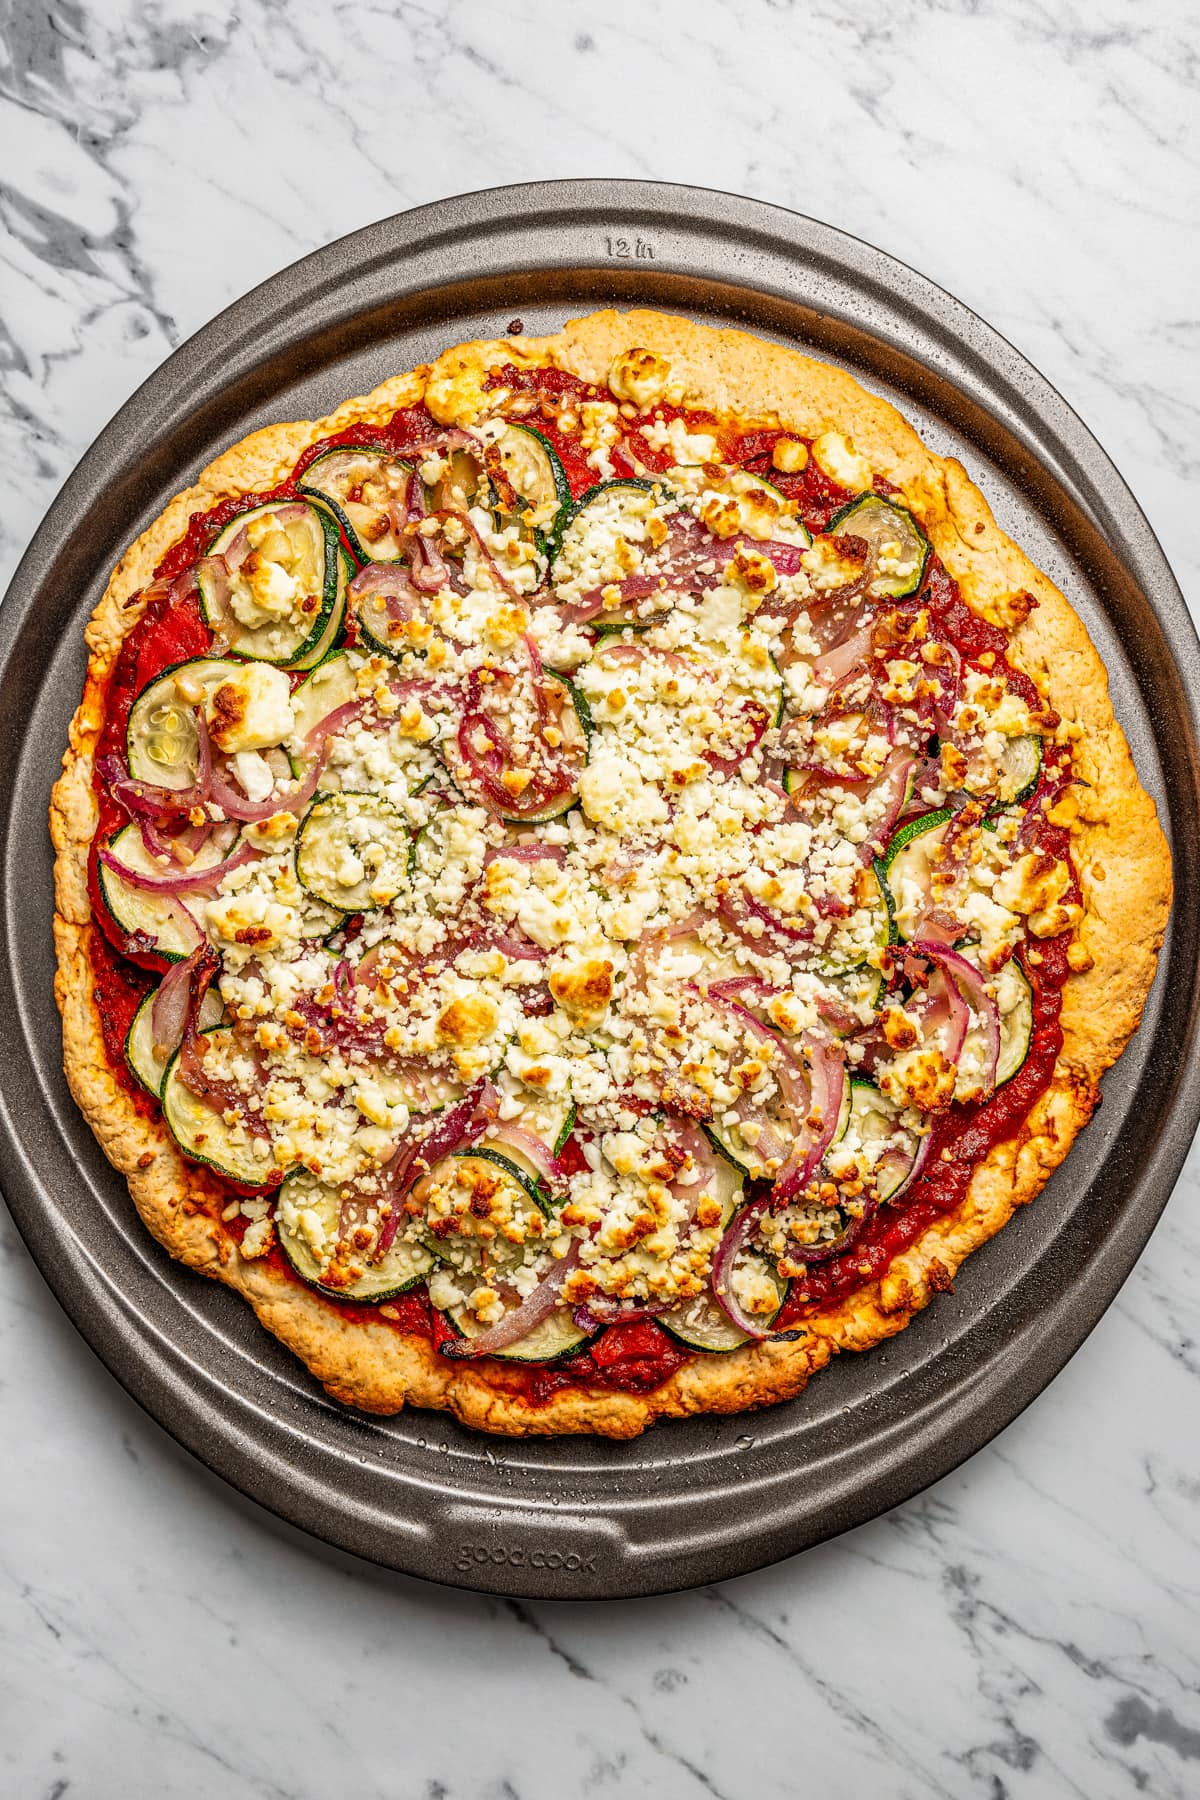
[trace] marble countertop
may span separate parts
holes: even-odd
[[[777,1796],[1175,1797],[1200,1792],[1200,1158],[1195,1155],[1138,1269],[1085,1347],[1028,1412],[961,1470],[887,1517],[779,1567],[689,1595],[607,1606],[503,1603],[389,1576],[313,1544],[245,1502],[186,1456],[124,1396],[60,1314],[7,1218],[0,1228],[0,1433],[9,1450],[0,1483],[0,1791],[17,1797],[303,1800],[352,1792],[362,1800],[559,1800],[576,1793],[770,1800]],[[1200,465],[1200,15],[1174,0],[891,0],[665,0],[551,7],[532,0],[366,0],[355,8],[302,0],[53,0],[8,11],[0,53],[0,587],[71,466],[115,409],[172,348],[230,300],[309,249],[385,214],[443,195],[504,182],[580,174],[663,178],[751,193],[822,217],[913,263],[996,325],[1056,384],[1105,443],[1148,513],[1185,587],[1199,593],[1194,487]]]

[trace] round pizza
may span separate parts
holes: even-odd
[[[259,430],[214,461],[123,556],[87,629],[90,668],[53,802],[59,998],[70,1087],[148,1227],[175,1258],[233,1287],[340,1402],[384,1414],[412,1402],[496,1432],[635,1434],[659,1416],[743,1410],[794,1396],[831,1355],[894,1335],[1046,1181],[1097,1104],[1099,1079],[1138,1026],[1169,909],[1169,853],[1112,711],[1102,662],[1067,600],[1002,531],[959,463],[933,454],[897,412],[842,371],[750,336],[644,311],[590,315],[552,337],[467,343],[322,419]]]

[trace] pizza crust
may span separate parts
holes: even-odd
[[[1140,785],[1125,737],[1113,714],[1102,660],[1066,599],[998,526],[985,499],[958,462],[934,455],[897,411],[842,371],[742,333],[645,310],[596,313],[545,339],[512,338],[456,346],[428,367],[392,379],[323,420],[273,426],[251,435],[214,460],[125,553],[87,628],[89,678],[50,806],[56,885],[57,1000],[63,1017],[65,1070],[73,1093],[110,1162],[125,1176],[141,1218],[173,1257],[241,1292],[266,1328],[302,1359],[335,1399],[369,1412],[391,1414],[407,1404],[451,1410],[468,1426],[511,1435],[577,1433],[633,1437],[660,1416],[745,1410],[793,1397],[837,1350],[864,1350],[903,1329],[936,1291],[948,1289],[961,1262],[1039,1192],[1095,1109],[1100,1078],[1136,1030],[1151,985],[1171,901],[1171,860],[1152,800]],[[554,365],[603,386],[615,357],[635,346],[653,351],[669,365],[670,400],[811,436],[841,430],[917,511],[938,554],[975,611],[1013,629],[1010,659],[1032,676],[1052,707],[1081,730],[1074,763],[1086,786],[1073,846],[1085,908],[1077,939],[1092,964],[1068,978],[1061,1017],[1064,1040],[1054,1079],[1014,1138],[996,1146],[978,1169],[959,1208],[934,1222],[879,1280],[807,1320],[807,1337],[694,1360],[648,1396],[570,1386],[538,1406],[478,1366],[447,1363],[423,1339],[403,1335],[381,1319],[359,1325],[266,1261],[244,1259],[219,1219],[225,1193],[214,1179],[179,1157],[161,1120],[143,1115],[109,1069],[92,990],[87,860],[97,816],[92,790],[93,756],[103,717],[103,685],[124,638],[142,616],[139,594],[194,512],[280,482],[306,446],[354,422],[380,422],[422,398],[444,423],[467,423],[478,414],[486,373],[497,364]]]

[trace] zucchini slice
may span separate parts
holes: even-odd
[[[345,569],[337,523],[330,512],[307,501],[272,501],[235,517],[218,535],[208,554],[225,559],[228,571],[228,593],[219,592],[213,570],[201,564],[198,580],[205,621],[224,632],[236,655],[288,667],[305,666],[319,658],[340,595],[344,606]]]
[[[503,1350],[494,1353],[501,1359],[521,1362],[552,1361],[581,1347],[593,1334],[577,1325],[570,1309],[563,1307],[552,1312],[522,1339]],[[469,1339],[483,1329],[466,1309],[454,1308],[446,1315],[459,1336]]]
[[[176,791],[191,787],[196,781],[199,753],[196,714],[225,679],[241,670],[244,665],[231,659],[196,658],[172,666],[150,681],[135,698],[129,714],[126,737],[127,761],[132,778]]]
[[[900,598],[914,593],[920,585],[929,552],[928,540],[910,512],[885,496],[870,492],[855,498],[834,515],[827,528],[829,536],[851,535],[867,541],[875,554],[875,573],[870,584],[870,592],[879,597]]]
[[[346,446],[330,450],[310,464],[297,484],[301,490],[325,504],[335,516],[355,557],[361,562],[399,560],[406,548],[395,530],[394,507],[407,511],[407,491],[415,470],[412,464],[383,451],[366,447]]]
[[[709,1289],[701,1294],[658,1316],[658,1322],[676,1339],[691,1348],[712,1353],[729,1353],[750,1341],[732,1322]],[[771,1283],[776,1290],[778,1299],[773,1312],[761,1314],[764,1325],[773,1324],[786,1298],[788,1284],[768,1258],[754,1251],[746,1251],[735,1264],[735,1277],[744,1271],[750,1278]]]
[[[572,503],[571,489],[563,465],[549,441],[531,426],[509,420],[492,440],[506,477],[518,499],[518,520],[540,548],[547,551],[556,544],[558,529]],[[512,516],[504,506],[496,508],[498,524],[503,527]]]
[[[914,923],[914,896],[919,897],[916,903],[918,910],[923,909],[929,894],[929,851],[941,829],[953,816],[950,808],[941,808],[906,822],[894,834],[881,857],[876,859],[874,866],[884,894],[896,940],[905,941],[911,936]]]
[[[300,746],[312,732],[336,711],[358,698],[357,676],[345,651],[338,651],[323,659],[292,692],[293,731],[290,743]]]
[[[222,1115],[207,1105],[182,1080],[178,1052],[168,1065],[162,1086],[161,1099],[164,1119],[179,1149],[193,1161],[206,1165],[225,1178],[249,1187],[269,1186],[276,1167],[269,1153],[261,1155],[255,1147],[267,1142],[254,1136],[240,1124],[227,1125]],[[226,1027],[204,1034],[216,1043],[233,1036]]]
[[[542,1256],[549,1233],[543,1233],[540,1226],[548,1211],[546,1198],[508,1148],[492,1150],[485,1148],[461,1152],[438,1165],[416,1190],[442,1179],[456,1163],[464,1174],[474,1172],[473,1192],[491,1194],[493,1206],[514,1222],[523,1220],[527,1230],[534,1218],[539,1226],[525,1245],[513,1243],[501,1234],[488,1238],[461,1231],[429,1238],[430,1248],[443,1267],[431,1280],[431,1297],[436,1306],[449,1297],[439,1293],[440,1282],[453,1282],[461,1298],[440,1307],[458,1335],[469,1339],[485,1331],[468,1303],[470,1294],[480,1282],[500,1283],[530,1258]],[[560,1306],[527,1335],[497,1354],[509,1361],[549,1361],[578,1347],[592,1334],[576,1325],[570,1308]],[[479,1183],[485,1173],[492,1181]],[[502,1183],[497,1200],[496,1182]]]
[[[723,1353],[737,1348],[749,1341],[732,1322],[710,1289],[658,1315],[658,1322],[676,1339],[695,1349]],[[773,1322],[783,1304],[788,1284],[779,1274],[770,1260],[757,1251],[747,1249],[738,1260],[737,1269],[744,1279],[771,1282],[777,1292],[778,1302],[770,1314],[764,1314],[764,1323]],[[721,1229],[727,1230],[737,1209],[741,1194],[741,1180],[726,1186],[721,1196],[722,1208]]]
[[[623,580],[630,572],[617,545],[623,541],[642,550],[652,550],[647,534],[647,522],[668,496],[662,481],[637,477],[602,481],[586,491],[562,517],[556,541],[552,548],[551,579],[556,588],[571,583],[586,591]],[[663,613],[652,599],[632,601],[601,612],[589,627],[600,632],[644,628]]]
[[[128,1067],[137,1080],[157,1099],[161,1099],[163,1083],[170,1058],[160,1055],[155,1045],[151,1014],[157,990],[151,990],[144,999],[131,1022],[125,1041],[125,1056]],[[219,992],[211,986],[202,999],[198,1017],[200,1031],[207,1031],[220,1024],[224,1016],[224,1007]]]
[[[295,842],[295,867],[299,881],[314,897],[341,913],[361,913],[387,905],[407,887],[411,836],[406,822],[391,804],[380,795],[352,790],[317,795],[301,823]]]
[[[507,1144],[501,1149],[484,1141],[470,1150],[452,1153],[457,1159],[470,1158],[485,1160],[500,1169],[513,1182],[519,1185],[537,1208],[548,1218],[553,1210],[549,1195],[535,1166],[519,1152]]]
[[[847,1147],[862,1151],[872,1173],[876,1175],[879,1199],[884,1203],[892,1198],[906,1182],[916,1160],[919,1143],[906,1132],[900,1142],[895,1142],[899,1110],[867,1077],[853,1076],[850,1082],[850,1117],[844,1137]]]
[[[546,680],[558,683],[571,703],[570,708],[564,705],[558,707],[558,723],[562,736],[562,750],[577,756],[579,770],[589,761],[591,742],[595,727],[587,699],[566,674],[546,668]],[[548,802],[545,806],[504,818],[503,822],[513,828],[544,823],[570,812],[578,802],[578,786],[572,786]]]
[[[281,1187],[275,1210],[275,1225],[280,1244],[292,1268],[307,1283],[338,1298],[375,1304],[409,1290],[423,1280],[435,1265],[435,1256],[425,1245],[413,1243],[399,1236],[382,1259],[374,1263],[365,1255],[362,1276],[343,1284],[322,1282],[322,1269],[337,1245],[341,1202],[336,1188],[302,1170],[288,1177]]]
[[[1023,1065],[1028,1054],[1033,1034],[1033,992],[1027,977],[1015,959],[1010,959],[1001,971],[997,982],[1000,1013],[1000,1052],[997,1066],[996,1087],[1008,1082]]]
[[[142,935],[151,941],[145,946],[174,963],[190,953],[199,942],[198,929],[188,915],[205,897],[193,895],[184,901],[131,886],[101,863],[97,865],[98,884],[102,900],[119,930],[127,936]],[[162,870],[145,846],[139,826],[131,823],[109,840],[108,848],[129,868],[151,875],[161,875]],[[207,845],[201,849],[192,868],[197,871],[223,861],[223,854]]]
[[[299,655],[288,665],[289,669],[306,671],[314,668],[334,651],[343,634],[347,607],[347,589],[354,570],[349,554],[339,544],[338,553],[338,575],[334,601],[322,634],[311,648]]]
[[[1030,733],[1007,739],[1001,759],[999,781],[993,786],[978,788],[968,779],[963,788],[976,799],[995,799],[993,810],[1025,801],[1035,792],[1040,778],[1043,756],[1043,741],[1040,735]]]
[[[729,1128],[709,1123],[701,1127],[710,1141],[741,1180],[760,1180],[769,1178],[770,1172],[766,1163],[745,1141],[736,1126]],[[841,1141],[846,1132],[850,1113],[849,1083],[844,1084],[838,1120],[831,1146]]]

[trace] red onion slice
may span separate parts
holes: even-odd
[[[525,1337],[560,1305],[562,1289],[568,1276],[578,1264],[581,1246],[580,1240],[574,1239],[569,1249],[527,1298],[497,1323],[471,1339],[456,1339],[445,1342],[440,1346],[440,1354],[452,1359],[473,1359],[507,1349]]]
[[[548,860],[562,866],[566,857],[566,846],[543,843],[523,843],[489,847],[485,854],[483,865],[487,866],[498,860],[511,860],[525,865]]]
[[[752,1341],[762,1341],[771,1335],[770,1328],[746,1313],[734,1291],[732,1277],[737,1258],[745,1246],[758,1219],[769,1203],[770,1195],[764,1194],[752,1200],[734,1215],[714,1256],[710,1280],[714,1298],[736,1329]]]
[[[994,1090],[1000,1051],[1000,1025],[998,1009],[992,996],[988,993],[984,977],[965,957],[950,948],[926,939],[917,939],[908,946],[912,953],[921,955],[943,968],[978,1020],[985,1039],[986,1059],[982,1090],[985,1097]],[[949,1059],[957,1062],[970,1022],[968,1018],[955,1056]]]
[[[215,887],[230,872],[260,857],[262,852],[251,845],[244,845],[223,861],[198,871],[192,870],[181,874],[156,876],[133,869],[123,862],[107,847],[100,850],[98,860],[124,883],[133,888],[166,897],[199,892]]]
[[[904,1178],[897,1188],[889,1195],[887,1204],[894,1205],[913,1186],[920,1176],[929,1157],[932,1140],[932,1132],[927,1132],[919,1141],[916,1155]],[[896,1151],[885,1151],[878,1161],[873,1172],[877,1179],[879,1171],[888,1163],[889,1158],[903,1154]]]
[[[829,1147],[836,1130],[845,1090],[846,1074],[843,1049],[840,1044],[815,1032],[806,1032],[800,1042],[808,1058],[810,1103],[805,1125],[805,1141],[798,1137],[789,1159],[776,1178],[773,1191],[774,1204],[784,1203],[803,1193]]]
[[[175,964],[168,970],[155,994],[151,1009],[151,1025],[156,1053],[167,1059],[180,1047],[188,1019],[193,985],[202,958],[213,955],[206,943],[201,942],[186,959]]]
[[[553,1189],[561,1190],[569,1182],[569,1174],[548,1145],[533,1133],[509,1122],[498,1122],[489,1133],[490,1141],[502,1146],[506,1145],[515,1151],[533,1166],[541,1178]]]
[[[676,1302],[666,1300],[653,1302],[627,1302],[602,1294],[598,1294],[573,1309],[573,1319],[582,1331],[594,1332],[610,1325],[621,1324],[658,1316],[670,1310]]]
[[[326,761],[327,751],[323,750],[306,776],[300,783],[257,802],[252,801],[226,781],[213,764],[208,728],[202,713],[197,713],[197,725],[202,756],[207,753],[210,770],[207,782],[207,799],[220,807],[227,816],[245,822],[262,822],[282,812],[294,812],[306,805],[315,793]]]

